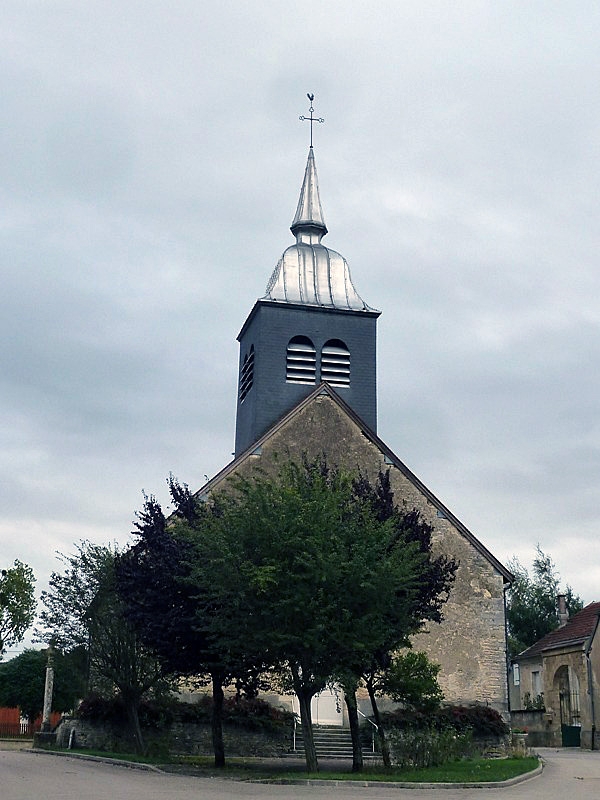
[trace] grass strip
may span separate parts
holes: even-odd
[[[213,758],[208,756],[152,757],[94,750],[72,750],[75,753],[156,765],[170,772],[179,772],[206,777],[217,777],[241,780],[290,781],[301,779],[311,779],[345,781],[400,782],[442,783],[470,783],[503,781],[537,769],[539,761],[534,757],[483,759],[466,759],[439,766],[420,769],[386,769],[380,765],[366,765],[361,773],[350,772],[350,766],[342,772],[329,762],[317,773],[307,773],[301,763],[294,767],[283,758],[276,765],[272,760],[266,765],[261,759],[247,758],[230,758],[223,769],[215,768]]]

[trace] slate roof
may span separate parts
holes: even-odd
[[[377,447],[385,458],[387,464],[395,466],[432,504],[443,518],[447,519],[503,577],[505,585],[513,582],[514,576],[477,538],[420,480],[376,434],[365,423],[328,383],[320,383],[320,385],[277,422],[244,452],[239,455],[194,494],[201,499],[207,497],[211,490],[225,478],[234,472],[239,464],[255,454],[260,453],[261,445],[273,435],[282,426],[315,398],[323,393],[329,395],[360,428],[364,436]]]
[[[539,656],[546,650],[571,645],[582,645],[596,630],[600,613],[600,602],[592,602],[570,619],[564,626],[549,633],[517,656],[517,660]]]

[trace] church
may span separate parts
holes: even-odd
[[[358,468],[374,481],[380,471],[389,470],[395,500],[420,511],[423,518],[434,527],[434,548],[456,559],[460,563],[441,624],[432,624],[413,639],[413,648],[425,651],[433,662],[441,665],[439,680],[446,703],[490,705],[506,716],[508,712],[504,592],[513,577],[497,558],[486,548],[377,435],[376,327],[381,312],[369,306],[356,289],[345,257],[321,243],[327,232],[321,203],[312,138],[296,212],[290,229],[295,239],[280,258],[268,282],[264,296],[257,300],[241,328],[234,460],[196,493],[202,500],[236,474],[248,478],[257,467],[264,473],[275,473],[282,458],[299,461],[304,453],[313,458],[325,453],[329,462],[353,471]],[[335,692],[326,691],[312,703],[314,723],[345,725],[343,704],[336,701]]]

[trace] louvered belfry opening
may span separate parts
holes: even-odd
[[[286,381],[296,383],[315,384],[316,378],[316,351],[312,342],[308,337],[302,336],[295,336],[288,343],[286,355]]]
[[[240,403],[243,401],[252,387],[254,379],[254,346],[251,346],[249,353],[244,358],[240,375],[239,394]]]
[[[321,380],[327,382],[333,386],[348,386],[350,383],[350,353],[345,343],[338,339],[331,339],[324,344],[321,353]]]

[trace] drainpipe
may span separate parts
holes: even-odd
[[[508,642],[508,630],[507,607],[506,591],[510,588],[510,584],[505,584],[503,587],[503,599],[504,621],[505,654],[505,674],[507,698],[507,710],[510,720],[511,704],[510,677],[509,675],[511,662],[510,664]],[[519,697],[520,695],[520,687],[519,689]]]
[[[600,614],[596,619],[596,624],[594,630],[589,639],[585,649],[588,683],[588,690],[590,697],[591,725],[591,751],[595,750],[595,735],[596,731],[595,718],[595,700],[594,695],[593,672],[590,657],[590,653],[592,648],[592,644],[599,626],[600,618]]]

